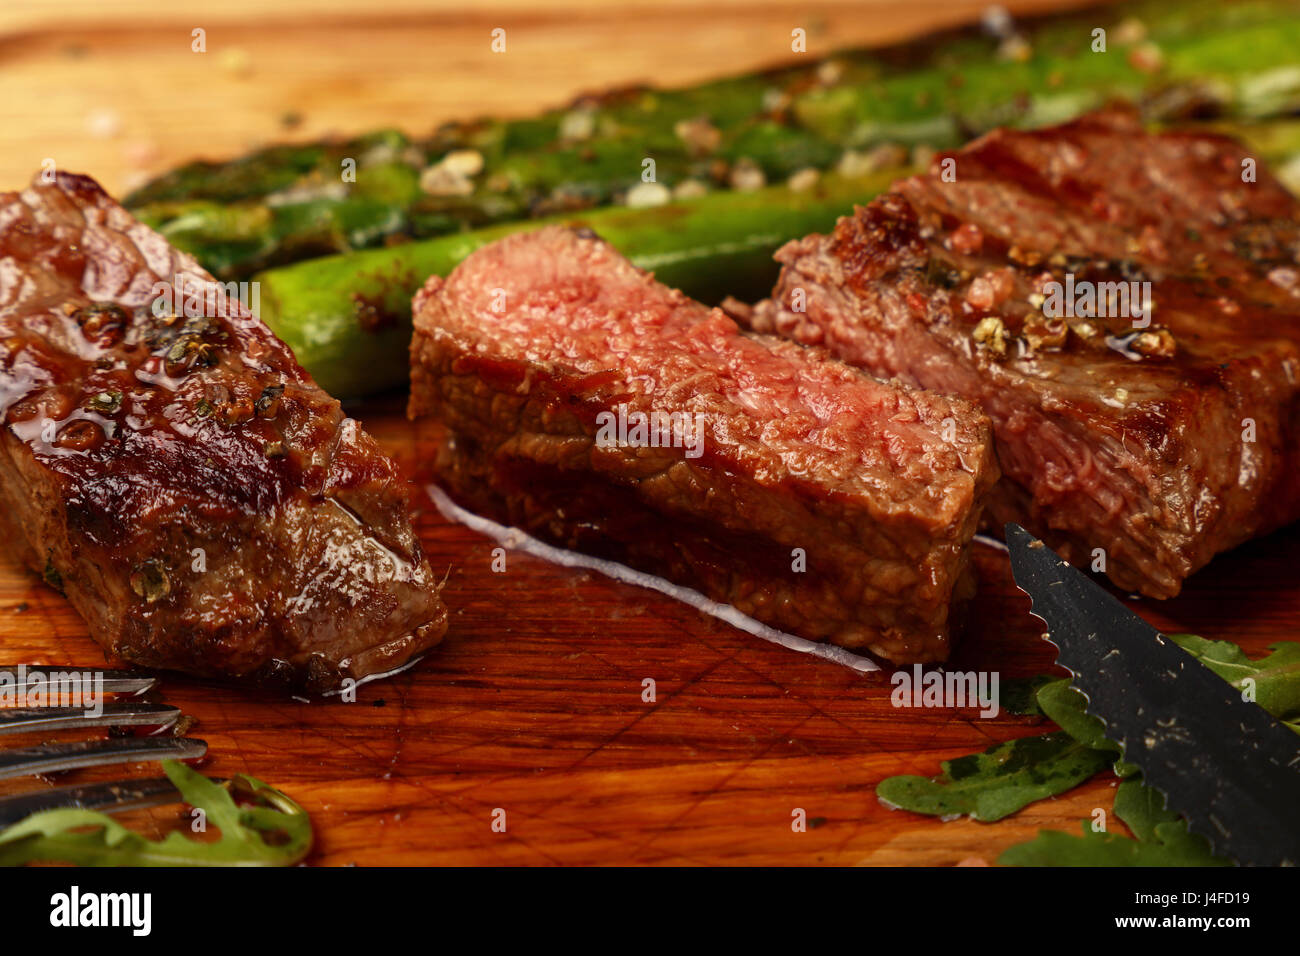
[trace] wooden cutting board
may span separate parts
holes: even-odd
[[[249,773],[281,787],[309,809],[320,839],[314,862],[325,864],[510,863],[950,864],[972,859],[994,860],[1002,848],[1047,827],[1073,830],[1095,807],[1111,808],[1113,780],[1102,779],[995,824],[946,822],[882,808],[872,790],[885,775],[937,772],[939,762],[1020,735],[1042,732],[1040,719],[891,707],[888,680],[769,644],[656,593],[510,551],[504,574],[491,571],[493,541],[443,519],[417,486],[418,530],[435,569],[450,569],[445,591],[452,624],[444,644],[409,673],[361,688],[356,703],[296,701],[281,695],[168,676],[161,696],[199,718],[193,733],[210,742],[209,774]],[[1300,535],[1291,529],[1221,557],[1172,602],[1134,601],[1131,605],[1161,629],[1233,639],[1257,655],[1272,641],[1295,638],[1300,614]],[[983,545],[976,550],[981,590],[952,667],[998,671],[1003,679],[1049,671],[1053,653],[1012,582],[1004,555]],[[95,666],[103,657],[66,601],[10,558],[0,558],[0,624],[5,661]],[[431,452],[396,397],[351,409],[410,474],[418,474]],[[814,824],[801,834],[790,826],[797,808]],[[155,826],[177,820],[176,809],[153,811]],[[496,809],[506,810],[506,833],[492,831]],[[656,701],[642,701],[644,679],[655,680]],[[26,781],[0,785],[0,793],[34,786]]]
[[[935,820],[882,808],[873,787],[889,774],[937,772],[939,761],[1042,730],[1037,719],[891,707],[889,681],[764,642],[653,592],[510,552],[504,574],[491,571],[492,541],[443,519],[417,487],[419,534],[436,568],[446,568],[451,629],[444,644],[411,672],[361,689],[357,703],[307,701],[168,675],[161,696],[198,718],[193,733],[210,742],[209,774],[249,773],[283,788],[311,811],[319,841],[311,861],[321,864],[815,864],[940,864],[994,860],[1002,849],[1046,827],[1072,830],[1097,807],[1110,808],[1114,780],[1101,779],[993,825]],[[806,22],[822,48],[889,38],[969,15],[979,3],[877,3],[867,16],[863,4],[722,3],[705,10],[683,0],[621,6],[480,4],[466,17],[459,4],[395,3],[382,10],[339,3],[148,4],[131,0],[107,11],[87,0],[50,8],[17,4],[0,13],[0,98],[9,119],[0,173],[7,188],[21,185],[47,154],[121,189],[142,172],[199,155],[228,155],[268,138],[396,124],[419,130],[447,117],[486,112],[520,113],[561,101],[581,88],[638,80],[674,84],[782,58],[791,28]],[[1239,641],[1252,655],[1295,633],[1300,616],[1300,534],[1290,529],[1225,556],[1195,578],[1178,600],[1134,604],[1155,626]],[[978,547],[981,591],[952,667],[998,671],[1004,679],[1049,671],[1052,655],[998,551]],[[0,661],[97,667],[103,656],[65,600],[0,552]],[[351,409],[413,476],[430,453],[396,395]],[[233,56],[204,62],[188,52],[189,28],[205,24]],[[488,61],[485,31],[499,21],[510,25],[519,57]],[[179,812],[168,807],[134,819],[152,830],[174,825]],[[52,782],[10,781],[1,794]],[[805,833],[791,828],[797,809],[811,822]],[[655,680],[656,700],[642,700],[646,678]],[[505,810],[505,833],[491,827],[496,810]],[[302,118],[294,131],[282,126],[290,111]]]

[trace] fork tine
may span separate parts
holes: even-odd
[[[166,759],[193,759],[205,755],[207,747],[206,741],[190,738],[158,737],[121,737],[99,740],[46,744],[25,748],[0,751],[0,779],[117,763]]]
[[[157,684],[158,678],[126,670],[114,669],[95,670],[91,668],[45,668],[32,666],[0,665],[0,673],[9,675],[16,693],[23,693],[29,688],[48,680],[49,675],[56,672],[81,674],[92,673],[103,678],[102,690],[107,693],[124,694],[138,694],[151,689]]]
[[[95,810],[112,813],[163,805],[177,801],[180,794],[167,777],[139,780],[126,779],[94,784],[59,787],[0,797],[0,830],[24,819],[31,814],[49,809],[72,808]]]
[[[182,712],[178,709],[164,704],[123,702],[102,704],[100,715],[88,715],[87,709],[79,707],[0,708],[0,734],[85,727],[157,725],[163,727],[173,724]]]

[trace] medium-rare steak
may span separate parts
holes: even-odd
[[[777,254],[784,268],[772,298],[753,309],[752,327],[820,346],[874,373],[978,401],[993,420],[1002,477],[986,511],[998,529],[1006,519],[1020,522],[1076,563],[1106,571],[1119,586],[1159,597],[1176,595],[1186,577],[1222,550],[1300,517],[1300,204],[1232,140],[1199,133],[1146,134],[1132,114],[1109,110],[1070,124],[1034,132],[998,131],[936,160],[929,173],[899,182],[892,191],[840,221],[832,234],[791,242]]]
[[[298,366],[288,348],[194,262],[127,214],[90,178],[60,173],[54,181],[0,196],[0,437],[0,500],[8,538],[45,580],[64,592],[108,652],[131,663],[207,675],[285,681],[317,690],[394,667],[441,639],[447,621],[435,579],[412,531],[402,477],[365,432]]]
[[[819,352],[773,338],[744,335],[731,319],[655,282],[596,237],[554,227],[506,238],[471,255],[446,280],[431,278],[415,300],[411,416],[433,416],[446,427],[438,468],[447,488],[466,505],[561,546],[589,552],[683,583],[774,626],[802,636],[871,651],[893,662],[937,661],[949,656],[953,619],[950,604],[972,594],[966,555],[985,491],[995,478],[987,420],[963,401],[877,382]]]

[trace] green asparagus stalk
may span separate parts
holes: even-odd
[[[430,274],[445,275],[474,250],[508,234],[538,227],[541,221],[525,220],[423,241],[305,261],[257,274],[261,316],[324,388],[336,396],[356,397],[403,385],[408,379],[407,351],[411,333],[411,297]],[[715,304],[727,295],[756,298],[769,291],[778,270],[771,254],[787,239],[831,227],[839,216],[888,187],[906,169],[892,168],[863,177],[847,178],[830,175],[799,191],[783,185],[750,192],[718,192],[692,200],[646,209],[607,208],[544,220],[594,230],[640,267],[655,272],[658,278],[698,299]]]
[[[327,257],[269,270],[258,275],[261,316],[328,392],[354,398],[403,385],[407,379],[411,297],[430,274],[445,275],[470,252],[507,234],[538,226],[537,221],[523,221],[387,248]],[[781,185],[753,192],[718,192],[701,198],[647,209],[608,208],[551,220],[594,229],[639,266],[654,271],[661,280],[704,302],[718,303],[726,294],[753,300],[769,292],[778,271],[771,254],[786,240],[830,228],[838,217],[885,189],[908,170],[894,167],[855,179],[829,175],[802,192]],[[1300,120],[1278,120],[1263,124],[1215,124],[1215,130],[1243,139],[1266,163],[1294,175],[1293,188],[1300,188]]]
[[[242,278],[261,268],[334,253],[627,203],[663,200],[665,190],[731,189],[784,181],[801,170],[870,166],[906,147],[946,148],[997,125],[1036,125],[1062,121],[1116,96],[1140,102],[1152,119],[1190,114],[1258,118],[1294,111],[1300,103],[1300,73],[1294,64],[1300,44],[1300,0],[1153,0],[1028,21],[1000,38],[971,27],[884,50],[846,52],[809,65],[752,74],[674,91],[632,90],[596,96],[532,119],[448,124],[419,141],[391,130],[341,142],[278,146],[226,163],[192,163],[153,181],[126,200],[131,210],[222,278]],[[641,188],[646,159],[654,159],[656,188]],[[1093,52],[1098,27],[1106,29],[1106,52]],[[346,160],[355,161],[355,182],[344,177]]]

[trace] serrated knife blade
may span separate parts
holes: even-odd
[[[1058,648],[1058,663],[1074,674],[1074,686],[1087,697],[1087,712],[1103,721],[1107,736],[1122,746],[1125,759],[1141,769],[1144,781],[1164,794],[1168,808],[1185,816],[1192,831],[1206,837],[1216,852],[1246,865],[1300,865],[1300,737],[1130,610],[1017,524],[1008,523],[1004,530],[1016,583],[1032,600],[1032,612],[1047,624],[1047,639]]]

